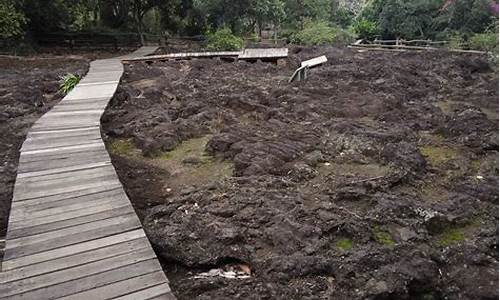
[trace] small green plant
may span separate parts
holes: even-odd
[[[445,247],[454,244],[461,242],[465,240],[465,235],[463,231],[463,229],[459,228],[448,227],[446,228],[445,228],[440,237],[439,242],[440,245]]]
[[[373,235],[376,241],[381,244],[392,248],[393,247],[395,246],[395,243],[391,235],[387,232],[382,229],[378,226],[375,226],[373,230]]]
[[[321,45],[332,44],[335,42],[340,30],[340,28],[330,26],[328,22],[322,21],[307,21],[304,25],[302,30],[299,31],[292,35],[292,42],[303,45],[312,46],[317,45]]]
[[[336,243],[336,247],[341,250],[349,250],[353,248],[353,243],[351,239],[347,238],[340,238]]]
[[[207,46],[206,46],[208,50],[221,51],[227,50],[229,51],[236,50],[240,50],[244,46],[244,42],[242,38],[235,36],[229,28],[223,28],[211,33],[207,33]]]
[[[379,31],[377,23],[375,22],[364,19],[359,19],[353,26],[353,31],[358,35],[356,36],[360,39],[370,40],[374,40],[379,34]]]
[[[60,77],[60,91],[65,95],[69,93],[79,82],[80,81],[80,77],[78,75],[74,75],[74,74],[69,73],[65,75]]]

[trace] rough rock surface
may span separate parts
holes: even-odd
[[[444,53],[417,53],[363,52],[330,48],[293,48],[287,64],[279,66],[267,63],[231,63],[214,60],[198,60],[128,65],[122,85],[103,118],[105,134],[121,179],[142,219],[147,233],[164,264],[176,296],[184,299],[498,299],[498,81],[482,57]],[[252,273],[250,279],[194,278],[197,273],[232,264],[250,265]],[[290,84],[286,80],[300,61],[323,54],[327,55],[329,63],[311,70],[308,81]],[[231,164],[231,172],[218,174],[202,171],[224,163]]]

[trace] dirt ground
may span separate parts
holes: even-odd
[[[285,64],[229,62],[208,59],[127,65],[122,84],[103,117],[103,129],[113,161],[179,299],[498,299],[498,82],[483,56],[433,52],[359,52],[355,50],[328,48],[293,48]],[[310,71],[307,82],[287,83],[288,78],[300,61],[323,54],[328,55],[328,63]]]
[[[31,125],[61,99],[63,95],[59,92],[59,76],[71,73],[82,75],[87,72],[89,60],[82,57],[73,57],[37,56],[25,58],[0,57],[0,170],[0,239],[4,239],[6,232],[8,217],[14,184],[17,172],[17,167],[19,155],[19,150]],[[0,249],[4,249],[2,244]]]

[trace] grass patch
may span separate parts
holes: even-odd
[[[217,159],[209,155],[205,152],[206,145],[211,138],[211,134],[202,137],[190,139],[182,142],[177,147],[170,151],[160,153],[153,158],[157,165],[177,174],[177,184],[191,184],[200,183],[222,179],[232,176],[234,169],[233,161]]]
[[[108,144],[108,149],[111,154],[122,156],[130,157],[134,155],[137,149],[136,148],[132,140],[133,139],[116,139],[111,141],[112,142]]]
[[[373,229],[373,235],[375,240],[379,243],[386,246],[391,247],[391,248],[395,246],[395,242],[390,234],[382,229],[378,226],[375,226]]]
[[[352,249],[353,247],[353,242],[351,239],[347,238],[342,238],[336,242],[336,246],[338,249],[346,251]]]
[[[157,155],[156,158],[164,160],[169,160],[181,162],[185,159],[189,157],[196,157],[200,159],[203,163],[211,161],[211,157],[205,155],[205,147],[211,136],[204,136],[204,137],[196,138],[184,141],[172,150],[167,152],[162,152]]]
[[[419,150],[429,163],[434,166],[439,166],[451,160],[455,159],[459,156],[459,152],[455,149],[445,146],[426,145],[419,147]]]
[[[462,228],[457,228],[449,227],[444,230],[441,234],[438,241],[441,246],[448,246],[461,242],[465,240],[465,236],[464,232]]]

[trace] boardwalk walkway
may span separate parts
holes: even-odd
[[[168,282],[112,165],[100,135],[100,117],[117,87],[123,71],[121,59],[147,55],[156,49],[148,46],[124,57],[92,61],[88,75],[57,105],[35,123],[22,147],[8,227],[5,255],[0,276],[0,299],[131,299],[175,299],[170,290]]]

